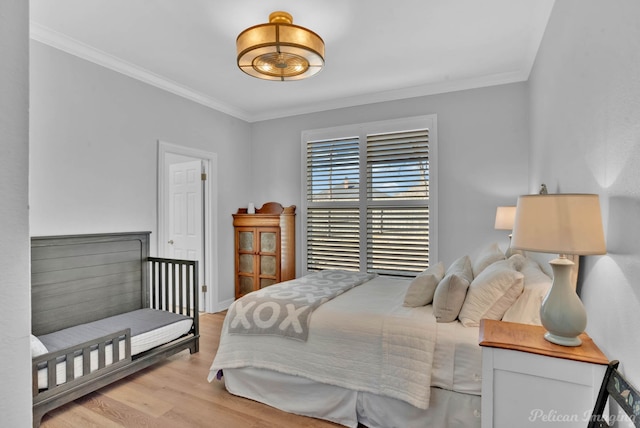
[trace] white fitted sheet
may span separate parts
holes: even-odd
[[[172,341],[189,332],[193,323],[192,319],[186,319],[152,330],[148,332],[139,334],[131,338],[131,354],[133,356],[155,347]],[[66,362],[61,362],[56,365],[57,384],[60,385],[66,382]],[[47,367],[38,371],[38,388],[43,389],[48,387],[47,373],[48,373]],[[74,358],[74,376],[77,378],[83,375],[82,355]],[[98,351],[95,350],[90,353],[90,371],[93,372],[98,368]],[[110,365],[113,361],[112,345],[107,345],[105,352],[105,364]],[[124,340],[121,339],[119,349],[120,359],[124,358]]]

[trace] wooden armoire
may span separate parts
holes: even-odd
[[[237,213],[233,215],[233,221],[235,240],[235,295],[236,299],[252,291],[280,282],[295,278],[295,206],[284,207],[280,204],[275,202],[267,202],[262,207],[255,210],[255,214],[248,214],[246,208],[240,208]]]

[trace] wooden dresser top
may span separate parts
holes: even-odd
[[[579,336],[582,341],[581,346],[569,347],[557,345],[544,339],[545,328],[541,326],[483,319],[480,323],[479,342],[481,346],[514,350],[554,357],[572,360],[605,365],[609,362],[607,358],[587,334],[583,333]]]

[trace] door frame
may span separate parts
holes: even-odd
[[[157,246],[157,253],[160,257],[164,256],[164,243],[168,237],[164,227],[166,216],[165,210],[168,206],[165,195],[168,187],[167,178],[166,158],[168,154],[181,155],[201,160],[207,177],[203,186],[203,252],[204,282],[207,286],[207,291],[199,309],[209,312],[214,312],[218,306],[218,256],[217,239],[213,239],[218,235],[217,224],[218,212],[217,195],[218,191],[217,182],[217,154],[197,149],[181,146],[164,141],[158,140],[157,213],[157,229],[158,233]]]

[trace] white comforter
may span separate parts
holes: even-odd
[[[225,319],[219,348],[210,370],[209,381],[213,380],[220,369],[250,367],[269,369],[286,374],[302,376],[315,381],[402,400],[422,409],[428,408],[437,327],[430,306],[415,308],[402,307],[407,280],[397,280],[386,278],[376,278],[322,305],[312,314],[309,337],[306,342],[270,336],[252,336],[227,334],[229,319]]]

